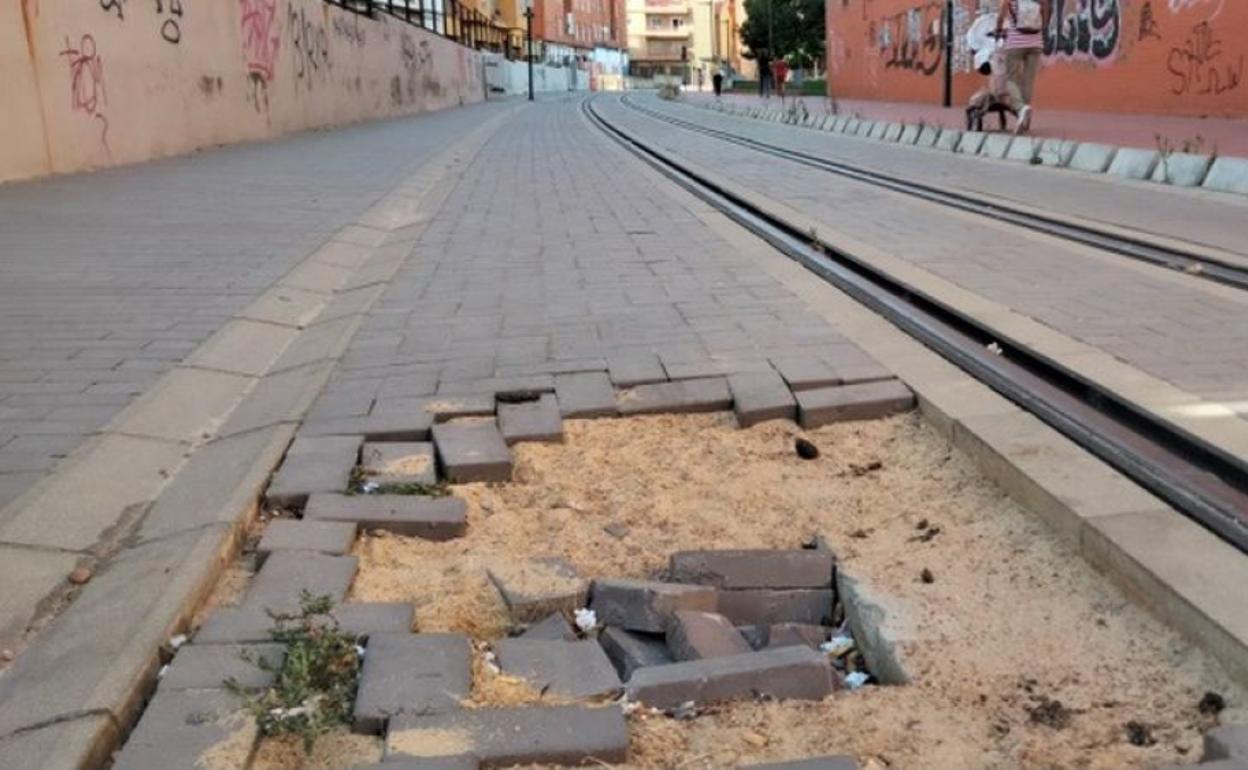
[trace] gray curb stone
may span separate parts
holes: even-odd
[[[1115,147],[1094,143],[1082,143],[1075,150],[1068,165],[1072,169],[1094,173],[1103,173],[1111,164],[1116,153]]]
[[[310,497],[304,512],[304,522],[348,522],[366,530],[384,530],[425,539],[439,541],[461,537],[467,532],[467,507],[464,500],[455,496],[433,497],[418,495],[362,495],[318,494]]]
[[[1064,168],[1068,167],[1079,145],[1073,141],[1057,139],[1045,139],[1041,144],[1038,156],[1043,166]]]
[[[1106,173],[1125,178],[1143,180],[1150,179],[1160,158],[1160,154],[1155,150],[1148,150],[1129,148],[1120,148],[1116,153]]]
[[[961,130],[947,128],[941,130],[934,144],[935,149],[950,151],[956,151],[957,147],[960,145],[963,133]]]
[[[199,767],[201,754],[240,731],[255,730],[251,716],[243,711],[237,697],[222,690],[158,691],[113,763],[113,770],[172,770]]]
[[[1042,142],[1039,138],[1026,136],[1017,136],[1011,144],[1004,159],[1031,164],[1040,153]]]
[[[1243,194],[1248,195],[1248,158],[1220,157],[1214,160],[1202,185],[1203,188],[1216,191]]]
[[[979,155],[995,159],[1004,159],[1009,151],[1012,145],[1014,137],[1010,134],[996,133],[987,134],[978,152]]]
[[[1213,161],[1209,156],[1184,153],[1173,153],[1160,159],[1151,178],[1153,182],[1187,188],[1198,187],[1203,183]]]
[[[961,134],[955,150],[959,154],[975,155],[979,153],[987,137],[986,133],[975,131],[969,131]]]

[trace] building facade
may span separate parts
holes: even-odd
[[[741,55],[739,29],[744,17],[743,0],[628,0],[628,47],[630,58],[630,74],[641,80],[670,79],[695,87],[710,88],[712,75],[717,72],[742,76],[747,63]]]
[[[497,4],[495,15],[509,31],[508,52],[509,58],[522,59],[526,54],[524,47],[526,20],[523,12],[530,2],[533,11],[532,28],[535,61],[550,65],[576,68],[588,72],[592,87],[616,87],[627,71],[627,42],[625,28],[624,0],[505,0],[486,0]]]

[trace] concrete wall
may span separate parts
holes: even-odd
[[[1047,54],[1037,85],[1037,107],[1194,116],[1247,117],[1248,109],[1248,3],[1244,0],[1054,0],[1055,20],[1045,39]],[[939,25],[945,0],[827,0],[829,86],[833,96],[901,101],[940,102],[943,93],[944,53]],[[981,9],[997,7],[996,0],[955,0],[955,103],[964,103],[983,78],[970,72],[970,56],[964,43],[964,33]]]
[[[484,93],[481,54],[384,15],[371,20],[313,0],[0,0],[0,100],[6,117],[0,124],[0,180],[90,169],[181,153],[208,145],[271,137],[292,131],[443,108],[482,100]]]
[[[487,84],[491,92],[504,94],[512,96],[527,95],[528,85],[527,62],[507,60],[498,54],[485,54],[485,75]],[[591,90],[591,74],[584,70],[535,63],[533,67],[534,89],[535,93],[582,91]]]

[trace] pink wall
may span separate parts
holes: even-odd
[[[481,54],[384,15],[371,20],[314,0],[0,0],[0,104],[6,105],[6,119],[0,122],[0,180],[90,169],[172,155],[215,144],[273,137],[292,131],[420,112],[479,101],[484,97]]]

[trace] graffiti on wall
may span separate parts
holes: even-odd
[[[1237,56],[1226,55],[1223,41],[1209,20],[1195,25],[1180,46],[1172,47],[1167,58],[1167,68],[1171,78],[1171,92],[1177,96],[1192,94],[1196,95],[1217,96],[1239,88],[1242,81],[1245,69],[1245,57],[1242,53]]]
[[[109,120],[102,110],[107,102],[105,86],[103,61],[98,51],[94,37],[89,33],[83,35],[75,48],[67,36],[60,56],[65,57],[69,69],[71,104],[73,110],[84,114],[91,119],[100,123],[100,138],[106,152],[109,152],[108,139]]]
[[[107,12],[113,12],[118,19],[124,20],[124,0],[99,0],[100,7]]]
[[[162,20],[160,27],[160,35],[165,41],[176,45],[180,43],[182,36],[181,21],[183,14],[183,8],[181,0],[155,0],[156,13]]]
[[[1207,18],[1211,20],[1219,16],[1223,9],[1225,4],[1225,0],[1168,0],[1169,7],[1171,14],[1179,14],[1190,10],[1209,11]]]
[[[328,36],[325,24],[310,19],[303,8],[295,8],[293,4],[288,8],[287,19],[296,90],[303,84],[310,90],[317,80],[327,78],[330,67]]]
[[[1122,14],[1119,0],[1053,0],[1053,19],[1044,37],[1045,52],[1047,56],[1070,60],[1085,60],[1099,63],[1110,61],[1117,55],[1122,35]]]
[[[884,69],[897,69],[913,72],[923,76],[930,76],[939,71],[944,57],[944,49],[941,25],[944,3],[937,0],[930,0],[923,4],[898,13],[879,18],[870,26],[868,34],[883,63]]]
[[[281,42],[281,32],[278,20],[277,0],[240,0],[240,27],[244,60],[247,68],[247,98],[256,110],[268,112],[268,86],[275,74]]]

